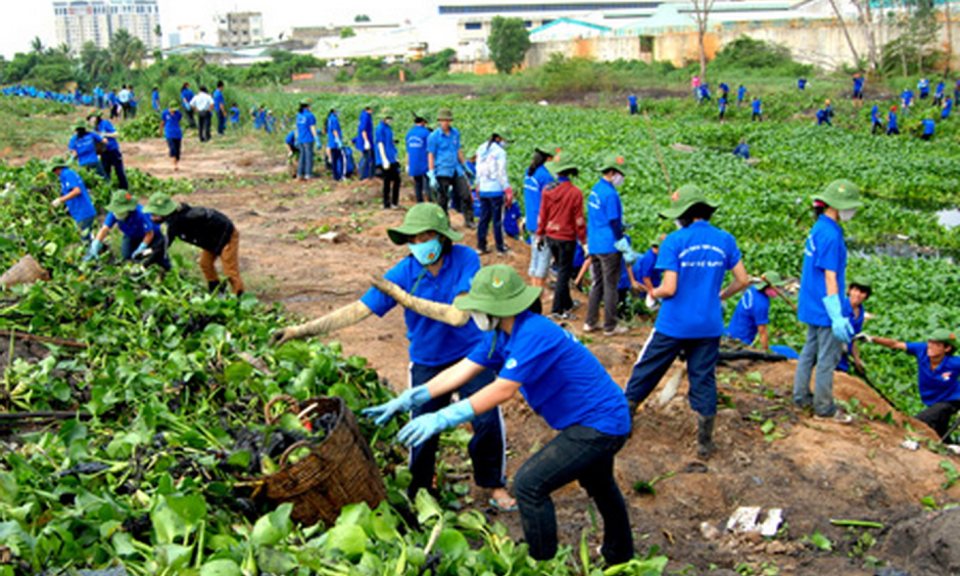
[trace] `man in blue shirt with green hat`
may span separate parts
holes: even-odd
[[[125,190],[118,190],[113,193],[110,202],[107,206],[108,214],[98,234],[92,241],[87,255],[83,260],[98,259],[98,254],[108,233],[116,226],[124,233],[120,251],[122,260],[141,260],[144,266],[158,264],[165,270],[170,270],[171,266],[166,253],[166,241],[159,224],[153,222],[149,214],[144,211],[137,199]]]
[[[447,212],[451,198],[455,209],[459,207],[464,217],[464,226],[469,229],[474,228],[473,217],[473,206],[470,193],[470,187],[466,178],[467,172],[464,155],[462,151],[459,131],[452,126],[453,116],[451,109],[446,107],[438,109],[437,120],[440,127],[432,131],[427,140],[428,168],[427,176],[430,187],[435,191],[436,202]]]
[[[808,326],[806,341],[796,368],[793,395],[793,403],[800,408],[812,407],[816,418],[850,423],[853,419],[837,408],[833,396],[833,377],[845,344],[850,342],[854,334],[851,323],[843,316],[841,294],[846,284],[845,279],[847,251],[841,222],[850,221],[862,205],[859,187],[849,180],[840,179],[827,184],[821,192],[813,196],[816,222],[806,240],[804,254],[797,318]],[[814,392],[810,392],[810,381],[815,366],[816,372]]]
[[[924,342],[905,342],[862,334],[863,339],[890,349],[904,351],[917,359],[918,373],[918,389],[922,402],[928,407],[914,417],[930,426],[943,440],[949,431],[951,417],[960,410],[960,387],[957,380],[960,375],[960,359],[955,354],[958,344],[958,340],[954,332],[942,328],[933,331]]]
[[[716,365],[719,359],[719,343],[724,330],[721,302],[749,286],[749,278],[742,263],[740,251],[732,235],[710,224],[710,220],[719,203],[708,199],[697,185],[685,185],[672,194],[670,207],[660,213],[661,217],[675,221],[680,229],[664,238],[659,250],[657,266],[663,273],[661,284],[652,292],[652,297],[662,302],[654,329],[641,351],[626,387],[625,393],[633,414],[655,388],[680,353],[686,353],[689,381],[689,400],[691,407],[698,415],[697,456],[706,460],[716,449],[713,438],[717,407]],[[734,280],[727,288],[720,290],[727,270],[733,272]]]
[[[726,330],[726,336],[739,341],[748,346],[752,345],[759,334],[760,340],[760,347],[764,350],[769,350],[769,332],[767,327],[770,322],[769,317],[770,299],[777,296],[776,288],[784,286],[786,283],[776,271],[766,271],[762,277],[763,285],[759,290],[752,286],[746,290],[737,305]]]
[[[53,200],[50,205],[55,209],[64,203],[70,215],[76,222],[84,242],[90,242],[93,223],[97,213],[83,180],[77,173],[68,167],[68,160],[60,155],[51,159],[48,164],[49,169],[59,178],[61,186],[61,196]]]
[[[93,110],[87,117],[88,121],[93,120],[93,131],[105,140],[104,150],[99,154],[102,167],[106,175],[107,182],[111,182],[111,175],[115,171],[117,175],[117,187],[122,190],[128,190],[128,182],[125,171],[122,154],[117,139],[119,135],[112,123],[102,117],[102,110]]]

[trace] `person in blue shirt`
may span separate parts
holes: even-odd
[[[97,213],[86,187],[79,174],[67,167],[68,162],[66,158],[57,156],[51,159],[48,165],[49,169],[59,178],[61,187],[61,195],[51,202],[51,206],[55,209],[64,203],[69,213],[76,223],[83,241],[88,243],[91,239],[92,227]]]
[[[230,117],[229,121],[231,128],[235,130],[239,129],[240,125],[240,110],[237,103],[233,103],[230,109]]]
[[[920,139],[926,141],[931,140],[934,134],[935,130],[935,121],[931,118],[927,117],[922,120],[921,121],[918,127],[921,133],[920,135]]]
[[[942,107],[941,114],[941,120],[945,120],[949,118],[954,103],[954,99],[948,96],[945,100]]]
[[[332,167],[333,177],[334,181],[341,181],[344,177],[345,164],[342,151],[343,147],[342,131],[337,111],[335,108],[331,108],[326,119],[327,147],[328,159]]]
[[[360,165],[360,181],[371,179],[374,174],[375,161],[374,138],[374,126],[372,112],[372,106],[368,105],[361,111],[358,123],[358,136],[356,142],[362,154]]]
[[[551,251],[546,241],[538,242],[537,234],[539,226],[539,216],[541,208],[543,190],[557,180],[547,167],[547,163],[556,159],[560,149],[554,145],[542,143],[535,147],[531,163],[524,174],[523,200],[525,213],[524,226],[531,238],[531,255],[528,270],[529,281],[532,286],[541,288],[545,287],[551,259]]]
[[[106,144],[106,140],[98,134],[87,130],[88,127],[84,120],[77,120],[75,127],[75,134],[71,137],[68,147],[71,154],[75,156],[80,167],[92,170],[109,182],[108,176],[101,163],[96,151],[96,143]]]
[[[455,298],[469,291],[471,281],[480,269],[480,260],[473,249],[456,243],[464,236],[451,229],[446,213],[434,203],[420,203],[407,211],[402,226],[388,229],[388,236],[394,244],[407,247],[410,253],[379,280],[359,301],[302,325],[284,328],[274,333],[272,341],[278,345],[290,340],[328,333],[359,322],[373,315],[384,316],[399,303],[404,307],[410,358],[410,387],[388,405],[400,412],[412,411],[414,417],[440,413],[450,402],[451,394],[428,394],[427,382],[468,356],[483,340],[483,333],[467,314],[450,306]],[[495,504],[508,509],[515,505],[505,487],[505,431],[499,409],[492,409],[473,420],[474,435],[469,446],[476,485],[493,490]],[[435,437],[414,447],[411,452],[410,468],[413,478],[407,492],[413,499],[421,488],[432,490],[439,439]],[[492,370],[477,371],[465,380],[459,394],[462,401],[486,388],[496,378]],[[390,417],[378,417],[375,423],[382,426]]]
[[[699,88],[700,100],[700,105],[710,101],[712,97],[709,88],[709,84],[705,82],[702,82]]]
[[[381,120],[377,127],[374,135],[375,153],[374,158],[377,164],[382,168],[381,172],[383,181],[382,196],[384,209],[399,209],[400,169],[400,164],[392,127],[393,118],[391,110],[384,109],[381,114]]]
[[[227,111],[225,103],[225,98],[223,93],[224,83],[223,81],[217,81],[216,88],[212,96],[214,103],[214,110],[217,121],[217,132],[219,136],[225,135],[227,118]]]
[[[106,97],[106,101],[110,111],[110,120],[116,120],[119,116],[118,108],[119,104],[115,90],[111,90]]]
[[[960,359],[955,355],[958,344],[958,339],[953,331],[941,328],[932,332],[925,342],[907,342],[861,334],[864,340],[890,349],[904,351],[916,358],[918,370],[918,389],[921,401],[928,407],[913,417],[930,426],[943,440],[949,431],[951,418],[960,410],[960,387],[957,380],[960,375]]]
[[[141,260],[145,267],[155,264],[168,271],[171,267],[166,251],[166,240],[162,233],[160,225],[152,221],[149,214],[145,212],[135,197],[125,190],[116,190],[107,206],[108,213],[101,228],[96,236],[91,242],[89,250],[84,260],[97,259],[106,237],[114,227],[118,227],[124,235],[121,245],[121,260]]]
[[[865,80],[863,76],[859,71],[853,77],[853,92],[852,99],[856,105],[862,105],[863,101],[863,89]]]
[[[932,104],[935,106],[942,106],[945,92],[946,84],[942,81],[939,81],[936,87],[934,98]]]
[[[828,121],[828,124],[832,125],[832,121],[834,117],[834,109],[832,103],[830,99],[825,99],[825,106],[824,110]]]
[[[874,105],[871,110],[870,115],[872,127],[871,134],[875,136],[878,132],[883,133],[883,126],[881,118],[879,114],[879,109],[878,105]]]
[[[189,82],[184,82],[181,88],[180,95],[180,105],[183,109],[185,111],[188,127],[192,128],[196,128],[197,126],[193,109],[191,103],[195,95],[193,91],[189,87]]]
[[[615,456],[626,442],[631,426],[627,405],[622,392],[593,354],[578,339],[539,313],[541,289],[527,286],[512,267],[504,264],[482,268],[471,283],[469,294],[455,299],[454,307],[468,312],[482,333],[481,339],[465,359],[425,383],[426,398],[444,398],[456,390],[463,391],[473,379],[493,369],[497,374],[495,381],[482,389],[439,411],[415,418],[398,432],[398,441],[415,446],[435,440],[440,432],[470,421],[475,422],[520,392],[531,408],[559,433],[541,449],[529,457],[517,473],[514,484],[525,539],[531,557],[540,561],[554,558],[558,550],[556,513],[550,494],[576,480],[592,498],[603,520],[603,543],[600,551],[607,565],[624,564],[634,556],[633,538],[627,509],[614,475]],[[376,423],[383,423],[408,408],[401,399],[366,410],[364,414],[377,417]]]
[[[929,80],[923,76],[918,82],[917,86],[919,94],[919,99],[925,99],[929,96],[930,86]]]
[[[846,286],[845,277],[847,258],[847,250],[841,223],[852,219],[862,205],[858,186],[851,181],[840,179],[827,184],[822,191],[813,196],[816,222],[806,240],[805,245],[798,308],[798,319],[808,326],[806,340],[796,368],[793,395],[793,403],[800,408],[812,407],[815,417],[822,419],[833,419],[841,423],[850,423],[852,418],[837,408],[833,396],[834,370],[840,359],[844,345],[850,342],[853,336],[853,329],[850,322],[842,313],[842,292]],[[816,372],[814,391],[810,392],[810,381],[815,366]]]
[[[893,135],[899,135],[900,133],[898,126],[897,110],[897,106],[892,106],[888,115],[887,129],[886,133],[888,136]]]
[[[100,136],[105,139],[105,147],[99,156],[108,184],[111,180],[112,173],[115,171],[117,175],[117,187],[122,190],[128,190],[128,182],[125,171],[122,154],[117,140],[118,132],[111,122],[102,118],[102,110],[96,110],[87,115],[87,120],[92,122],[93,131]]]
[[[310,100],[302,100],[299,104],[299,108],[296,120],[296,143],[299,153],[296,175],[301,181],[305,181],[313,177],[314,152],[317,139],[315,115],[310,110],[311,104]]]
[[[862,277],[855,277],[850,283],[847,295],[842,304],[842,313],[850,322],[855,336],[862,333],[866,314],[863,304],[872,294],[872,287],[869,279]],[[849,372],[851,367],[848,357],[852,359],[857,371],[863,373],[864,369],[860,356],[856,337],[847,345],[846,353],[842,355],[836,370],[843,372]]]
[[[831,125],[826,109],[819,109],[816,113],[816,125]]]
[[[436,194],[437,203],[446,211],[451,201],[455,209],[459,209],[463,214],[465,227],[469,229],[474,228],[473,208],[467,170],[460,140],[460,132],[452,126],[453,116],[451,109],[446,107],[438,109],[437,120],[440,128],[432,131],[427,141],[428,163],[428,182]],[[474,176],[471,171],[468,176]]]
[[[179,171],[179,163],[181,158],[183,134],[181,126],[182,114],[179,109],[179,103],[176,101],[170,101],[167,107],[161,115],[160,132],[161,137],[165,138],[168,145],[169,155],[173,162],[174,171]]]
[[[413,178],[416,202],[433,201],[432,188],[428,185],[427,174],[429,167],[427,152],[427,141],[431,132],[427,125],[426,119],[414,113],[414,126],[406,133],[405,144],[407,160],[407,173]]]
[[[741,138],[739,143],[733,151],[733,155],[740,157],[745,160],[750,160],[750,155],[749,146],[746,142],[746,138]]]
[[[748,90],[745,86],[741,84],[738,88],[737,97],[737,107],[740,108],[743,104],[746,95]]]
[[[660,286],[654,289],[651,296],[661,302],[654,329],[644,346],[630,376],[625,392],[632,414],[652,392],[681,351],[686,354],[689,383],[689,400],[691,407],[698,415],[697,454],[700,459],[708,459],[716,449],[713,439],[717,408],[716,365],[718,361],[720,338],[724,332],[722,302],[749,286],[749,278],[742,263],[740,251],[732,235],[709,223],[719,203],[708,199],[697,185],[685,185],[672,194],[670,206],[660,213],[661,217],[675,221],[680,228],[666,237],[661,243],[656,266],[663,274]],[[722,290],[722,284],[726,271],[733,271],[734,281]]]
[[[102,109],[104,106],[104,92],[103,88],[98,84],[94,89],[93,94],[94,92],[94,98],[96,107]]]
[[[294,166],[293,173],[293,177],[296,178],[299,176],[299,163],[300,151],[297,144],[297,129],[296,127],[288,133],[284,141],[288,151],[287,155],[288,165]]]
[[[724,92],[718,99],[719,111],[718,117],[720,125],[725,123],[725,115],[727,107],[727,98]]]
[[[908,88],[904,90],[901,99],[901,103],[902,113],[905,117],[909,112],[910,108],[913,102],[914,96],[913,91]]]
[[[752,121],[756,121],[763,122],[762,113],[762,104],[761,100],[759,96],[753,98],[751,107],[752,109]]]
[[[635,115],[639,113],[638,100],[636,94],[631,94],[628,98],[629,108],[629,112],[631,115]]]
[[[807,80],[804,78],[799,78],[797,83],[799,91],[804,91],[807,85]]]
[[[156,86],[152,89],[151,100],[152,106],[154,110],[159,114],[161,110],[160,105],[160,99],[159,90]]]
[[[778,272],[772,271],[766,271],[762,278],[764,284],[759,289],[752,286],[746,290],[737,305],[726,329],[725,336],[739,341],[748,346],[752,346],[759,334],[759,345],[765,351],[769,350],[769,333],[768,329],[769,319],[770,299],[778,296],[775,287],[783,287],[786,283]]]
[[[631,270],[633,278],[632,284],[635,291],[650,296],[653,292],[655,288],[659,287],[662,278],[662,274],[660,270],[656,268],[656,263],[659,252],[659,247],[661,243],[666,237],[665,235],[658,235],[651,244],[647,252],[632,265]],[[648,308],[653,308],[655,300],[651,297],[647,299]]]
[[[630,247],[623,234],[623,211],[621,199],[617,189],[624,184],[627,164],[623,156],[612,154],[605,158],[599,170],[602,176],[592,189],[588,197],[587,233],[588,249],[591,260],[591,272],[592,282],[584,331],[591,332],[597,329],[601,302],[603,303],[604,315],[603,329],[606,336],[613,336],[626,333],[629,328],[618,324],[617,312],[618,302],[618,286],[621,273],[621,261],[625,256],[629,266],[639,257]]]

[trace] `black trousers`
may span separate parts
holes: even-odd
[[[211,140],[211,133],[212,113],[208,111],[197,112],[199,139],[202,143]]]
[[[222,111],[218,110],[216,111],[217,123],[217,129],[218,135],[224,135],[226,127],[226,115]]]
[[[108,150],[100,154],[101,163],[106,174],[106,181],[111,182],[112,173],[115,169],[117,176],[117,189],[128,190],[128,183],[123,163],[122,155],[120,150]]]
[[[551,309],[551,313],[561,314],[572,310],[573,303],[570,293],[570,281],[574,276],[574,261],[576,250],[576,240],[560,240],[548,237],[546,241],[557,268],[557,277],[554,298]]]
[[[448,211],[450,200],[453,200],[453,207],[464,215],[465,222],[473,223],[473,204],[470,192],[469,184],[464,176],[457,176],[455,177],[437,177],[438,185],[437,203],[446,211]]]
[[[184,115],[187,121],[188,126],[191,128],[197,128],[197,125],[193,109],[188,106],[184,110],[185,114]]]
[[[960,401],[949,401],[936,403],[928,407],[916,415],[915,418],[923,422],[935,430],[942,439],[949,429],[950,421],[953,415],[960,411]]]
[[[419,203],[425,200],[429,201],[433,201],[433,195],[430,188],[427,176],[424,175],[413,176],[416,201]]]
[[[400,184],[399,163],[393,162],[388,169],[382,170],[383,188],[382,186],[383,204],[384,209],[399,205],[399,194]]]

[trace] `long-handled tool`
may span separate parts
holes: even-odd
[[[663,173],[668,191],[668,193],[672,193],[673,189],[660,149],[658,141],[652,128],[652,125],[647,110],[645,109],[643,114],[654,146],[655,151]]]

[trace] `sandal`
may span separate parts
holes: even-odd
[[[498,500],[491,498],[488,503],[498,511],[503,512],[517,512],[518,508],[515,502],[512,506],[506,506]]]

